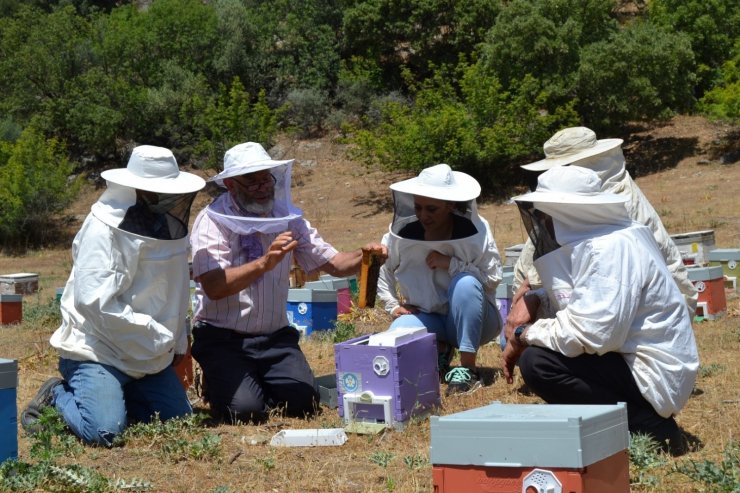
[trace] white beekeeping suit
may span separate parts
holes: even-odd
[[[188,224],[191,205],[196,194],[206,184],[199,176],[179,171],[174,157],[168,149],[151,146],[139,146],[133,152],[127,168],[107,170],[101,175],[107,182],[107,189],[93,206],[73,242],[72,251],[74,265],[60,302],[62,323],[49,340],[63,358],[79,361],[92,361],[111,366],[135,378],[160,372],[172,363],[174,354],[185,354],[187,349],[187,307],[189,302],[188,241]]]
[[[602,191],[624,196],[629,200],[626,204],[630,219],[648,227],[652,232],[667,266],[675,282],[683,295],[691,315],[695,312],[698,293],[689,279],[679,251],[663,225],[659,216],[625,168],[625,160],[621,147],[622,139],[605,139],[597,140],[593,131],[584,127],[572,127],[559,131],[545,143],[543,147],[546,158],[521,167],[531,171],[543,171],[556,166],[573,165],[592,169],[602,181]],[[543,286],[533,260],[535,252],[531,239],[528,239],[520,255],[514,270],[514,290],[518,289],[526,277],[532,289]],[[560,297],[559,306],[568,301]]]
[[[569,300],[550,317],[539,318],[527,328],[526,345],[547,348],[572,359],[585,354],[619,353],[625,360],[641,393],[660,416],[667,418],[679,412],[689,399],[698,372],[699,360],[690,318],[680,292],[673,283],[651,231],[646,227],[631,220],[625,208],[626,198],[622,195],[599,192],[598,178],[587,169],[563,168],[551,170],[541,175],[536,191],[515,198],[533,245],[540,255],[534,263],[541,273],[543,283],[555,285],[563,281],[571,283]],[[549,241],[542,241],[541,236],[549,236]],[[549,293],[551,303],[557,300]]]

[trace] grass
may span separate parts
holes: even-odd
[[[430,428],[428,419],[414,419],[401,431],[389,431],[376,435],[351,435],[343,446],[310,448],[270,447],[269,439],[282,429],[336,428],[344,426],[335,409],[325,407],[312,419],[283,418],[276,414],[263,426],[213,424],[193,387],[190,392],[197,414],[186,420],[130,427],[113,449],[82,446],[64,430],[54,426],[44,437],[30,437],[18,428],[19,460],[0,465],[0,491],[78,491],[83,492],[140,491],[186,493],[423,492],[432,491],[432,466],[429,461]],[[729,294],[726,316],[694,325],[702,367],[691,400],[677,418],[679,425],[702,441],[699,449],[679,458],[668,457],[635,437],[630,448],[632,493],[738,491],[738,436],[740,432],[740,366],[737,362],[740,349],[740,296]],[[309,158],[321,161],[293,192],[294,199],[325,238],[340,249],[349,249],[380,238],[387,229],[390,212],[377,213],[374,202],[365,197],[385,196],[389,179],[375,174],[353,176],[357,169],[342,163],[331,144],[327,144],[322,155],[312,146]],[[39,272],[39,293],[24,297],[22,324],[0,326],[0,357],[19,360],[18,405],[22,409],[46,379],[56,375],[57,355],[47,341],[60,322],[54,292],[65,283],[71,266],[68,244],[55,249],[32,251],[21,257],[0,256],[0,273]],[[717,248],[740,248],[740,194],[718,193],[732,183],[740,183],[740,166],[704,165],[700,169],[692,162],[637,180],[644,193],[667,216],[665,223],[670,233],[703,230],[714,224]],[[361,310],[354,306],[350,314],[341,317],[335,332],[314,334],[301,343],[316,375],[335,373],[334,343],[387,328],[388,316],[379,308]],[[488,385],[473,394],[442,399],[437,415],[446,415],[500,401],[506,403],[538,403],[542,401],[524,392],[518,375],[513,386],[500,379],[500,349],[494,344],[482,347],[478,360]],[[499,250],[524,241],[520,218],[513,205],[484,203],[478,208],[493,228]],[[79,204],[79,214],[84,215],[90,205]],[[314,218],[314,207],[321,208],[322,219]],[[291,150],[300,159],[299,142]],[[101,192],[87,194],[93,201]]]

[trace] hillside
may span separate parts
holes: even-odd
[[[60,463],[82,465],[108,478],[141,479],[152,485],[135,491],[182,493],[293,492],[384,492],[411,493],[431,491],[431,466],[428,462],[430,434],[428,419],[413,420],[404,431],[371,436],[352,435],[342,447],[306,448],[276,448],[265,444],[278,431],[285,429],[341,427],[342,423],[334,409],[324,408],[318,416],[307,420],[274,418],[266,425],[187,424],[177,429],[146,429],[128,440],[124,446],[108,450],[90,447],[67,450]],[[670,233],[713,229],[717,247],[740,247],[740,163],[722,163],[737,145],[738,130],[694,117],[678,117],[665,125],[637,130],[625,137],[625,154],[638,183],[661,216]],[[272,150],[274,158],[295,158],[293,200],[328,241],[343,250],[381,239],[391,219],[392,209],[388,185],[407,176],[371,170],[347,159],[344,146],[329,137],[319,140],[297,140],[284,135]],[[702,367],[692,398],[677,418],[680,425],[699,440],[698,449],[684,457],[647,464],[633,461],[630,472],[633,493],[694,492],[704,487],[674,470],[693,461],[719,463],[728,447],[737,441],[740,419],[737,354],[740,349],[740,296],[729,293],[726,317],[694,324]],[[44,380],[56,374],[56,355],[47,342],[57,323],[44,317],[57,288],[64,285],[71,266],[69,245],[60,240],[59,248],[31,252],[19,257],[0,256],[0,273],[39,272],[40,293],[24,298],[25,323],[0,327],[0,357],[19,359],[18,406],[22,409]],[[479,352],[479,363],[486,386],[470,396],[443,397],[440,416],[500,401],[506,403],[536,403],[541,401],[527,392],[519,378],[509,386],[500,377],[500,349],[488,344]],[[479,204],[481,213],[490,222],[500,251],[525,239],[515,205],[488,201]],[[317,376],[335,373],[334,347],[331,338],[317,334],[301,343]],[[368,310],[353,309],[350,320],[359,334],[385,330],[389,320],[380,308]],[[67,213],[80,221],[101,192],[90,185]],[[19,428],[19,459],[34,462],[33,441]],[[209,201],[208,193],[200,193],[193,211],[198,211]],[[197,412],[207,412],[194,388],[191,392]]]

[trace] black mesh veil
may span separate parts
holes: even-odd
[[[197,193],[175,194],[159,193],[140,190],[136,190],[136,203],[127,209],[123,221],[119,224],[120,229],[139,235],[162,240],[170,240],[181,239],[187,235],[191,205]]]
[[[533,202],[524,202],[516,201],[524,225],[535,249],[533,257],[535,260],[561,247],[556,241],[551,217],[541,211],[535,209]]]

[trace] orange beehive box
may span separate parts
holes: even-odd
[[[0,294],[0,325],[20,323],[22,320],[22,296],[19,294]]]
[[[455,465],[434,465],[432,472],[434,493],[538,493],[542,492],[555,493],[622,493],[630,491],[628,452],[624,450],[581,469],[557,468],[465,466]]]
[[[629,491],[629,462],[627,450],[629,441],[626,405],[581,405],[503,404],[495,402],[490,405],[441,417],[434,416],[430,419],[431,431],[430,460],[432,464],[434,493],[622,493]]]
[[[711,320],[726,313],[726,296],[724,288],[724,276],[722,266],[716,265],[704,267],[691,267],[687,269],[689,278],[697,289],[698,293],[698,299],[696,315]]]

